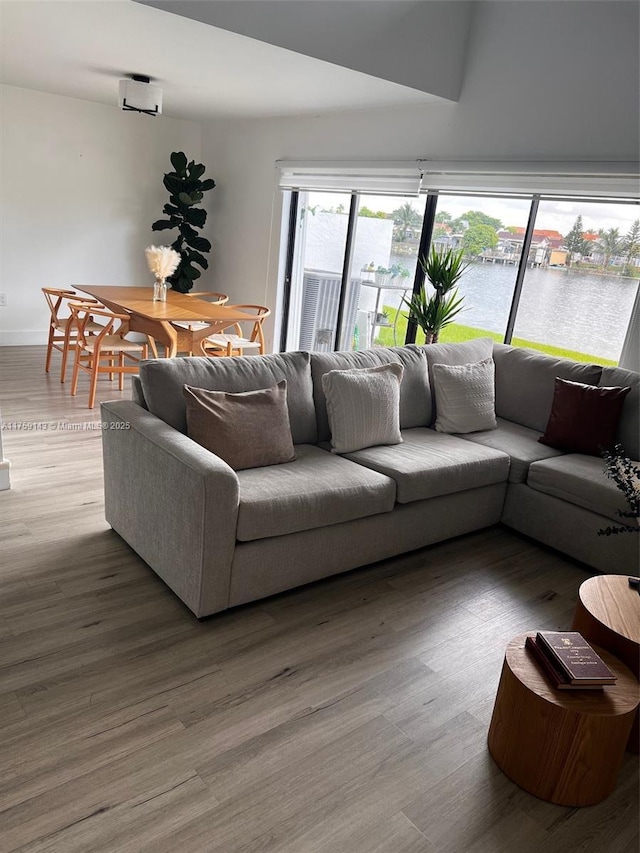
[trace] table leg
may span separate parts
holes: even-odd
[[[178,331],[170,322],[161,320],[154,320],[132,313],[129,322],[130,331],[136,332],[147,335],[153,342],[152,348],[156,346],[156,341],[160,342],[166,349],[166,357],[175,357],[178,351]]]

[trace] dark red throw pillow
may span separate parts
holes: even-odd
[[[630,392],[630,387],[598,387],[556,378],[554,394],[551,411],[544,435],[539,438],[540,442],[555,448],[590,455],[600,455],[602,449],[609,449],[614,446],[617,427],[626,395]]]

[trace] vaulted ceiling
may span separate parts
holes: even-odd
[[[232,0],[225,2],[148,4],[124,0],[6,0],[0,4],[0,83],[115,105],[117,101],[117,79],[135,73],[148,75],[164,89],[164,114],[196,121],[219,117],[283,115],[412,104],[455,99],[460,85],[468,21],[467,3],[413,2],[406,0],[339,0],[307,0],[303,2]],[[460,35],[447,50],[437,49],[435,32]],[[445,5],[459,8],[452,16],[436,9]],[[206,21],[193,19],[198,8],[207,17]],[[424,16],[429,8],[440,17],[428,20]]]

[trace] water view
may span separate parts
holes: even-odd
[[[530,268],[526,273],[514,334],[518,338],[591,354],[615,361],[619,359],[639,280],[621,276],[589,273],[574,269]],[[516,270],[513,265],[486,264],[472,263],[460,282],[460,293],[465,295],[464,309],[456,320],[461,324],[504,335],[515,282]],[[395,308],[401,306],[401,294],[386,291],[383,298],[384,305]],[[412,282],[416,264],[414,260],[412,274],[408,282]]]

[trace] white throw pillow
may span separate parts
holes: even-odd
[[[402,442],[399,419],[400,387],[404,369],[400,363],[391,363],[371,368],[332,370],[322,376],[322,385],[326,400],[328,418],[332,436],[332,453],[350,453],[370,446],[398,444]]]
[[[462,365],[433,364],[433,376],[437,414],[435,429],[440,432],[459,434],[493,429],[497,427],[495,411],[495,366],[492,358],[488,357],[479,362]]]

